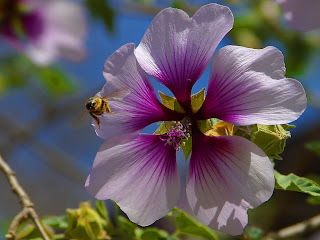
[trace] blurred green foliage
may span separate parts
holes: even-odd
[[[103,22],[107,31],[110,33],[113,33],[115,29],[114,28],[114,24],[115,12],[113,8],[111,7],[110,2],[109,0],[85,0],[85,4],[91,15],[93,19],[99,20]]]
[[[133,223],[123,216],[119,214],[118,208],[115,204],[116,210],[115,216],[111,221],[107,210],[103,201],[97,201],[93,209],[90,202],[86,202],[80,203],[79,208],[75,209],[67,209],[65,216],[57,216],[45,217],[42,221],[48,233],[52,239],[60,240],[65,239],[94,240],[102,239],[123,240],[175,240],[186,239],[182,236],[194,236],[207,240],[216,240],[216,238],[213,230],[195,221],[183,211],[176,208],[171,211],[167,216],[167,218],[171,218],[176,224],[176,231],[171,234],[165,230],[154,227],[147,227],[143,228]],[[41,235],[39,231],[33,223],[28,223],[21,226],[18,236],[19,239],[41,239]]]
[[[76,81],[71,77],[64,71],[58,67],[54,65],[50,66],[39,66],[35,64],[29,59],[22,55],[16,55],[2,57],[0,60],[0,94],[12,89],[17,88],[23,87],[37,83],[43,87],[45,93],[49,93],[49,96],[57,97],[68,94],[74,93],[76,90]]]
[[[310,142],[305,144],[306,148],[312,151],[318,155],[320,156],[320,141],[316,141],[314,142]]]

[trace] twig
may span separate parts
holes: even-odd
[[[43,226],[39,217],[34,208],[34,205],[25,191],[19,183],[16,177],[14,171],[10,167],[3,159],[0,154],[0,170],[6,175],[11,186],[13,192],[19,197],[21,205],[22,205],[23,209],[13,220],[6,235],[7,240],[12,240],[16,239],[16,233],[20,224],[24,222],[29,219],[32,219],[40,231],[44,239],[45,240],[50,240]]]
[[[304,221],[282,229],[276,232],[268,234],[265,239],[266,240],[280,240],[293,239],[297,237],[301,236],[309,232],[311,232],[317,229],[320,229],[320,214]]]

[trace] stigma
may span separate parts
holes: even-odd
[[[188,127],[187,127],[180,122],[172,121],[170,127],[165,129],[167,130],[167,132],[163,134],[160,134],[159,136],[162,141],[166,141],[166,145],[167,144],[171,146],[177,151],[179,151],[182,144],[183,146],[184,144],[183,140],[189,139],[190,135],[189,131]]]

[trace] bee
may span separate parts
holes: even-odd
[[[105,97],[94,96],[94,97],[89,98],[85,105],[87,110],[92,117],[96,122],[100,130],[100,120],[98,116],[100,116],[106,112],[106,113],[110,114],[114,114],[111,109],[108,102],[107,103],[107,99],[121,99],[125,97],[125,96],[129,94],[129,90],[125,89],[121,89],[111,93],[111,94]]]
[[[86,104],[86,108],[90,115],[91,115],[98,125],[100,130],[100,121],[98,117],[97,116],[101,115],[105,112],[109,113],[110,114],[114,114],[111,110],[109,105],[105,98],[103,98],[95,96],[96,97],[93,97],[89,98]]]

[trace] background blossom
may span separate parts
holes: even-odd
[[[50,0],[42,1],[30,0],[26,1],[16,0],[4,1],[3,5],[4,11],[9,12],[0,19],[1,25],[0,32],[3,37],[5,37],[10,44],[26,54],[36,63],[40,65],[46,65],[51,63],[59,57],[63,57],[69,59],[78,61],[84,58],[85,54],[84,40],[86,33],[86,23],[84,13],[84,9],[77,3],[69,1],[60,1]]]

